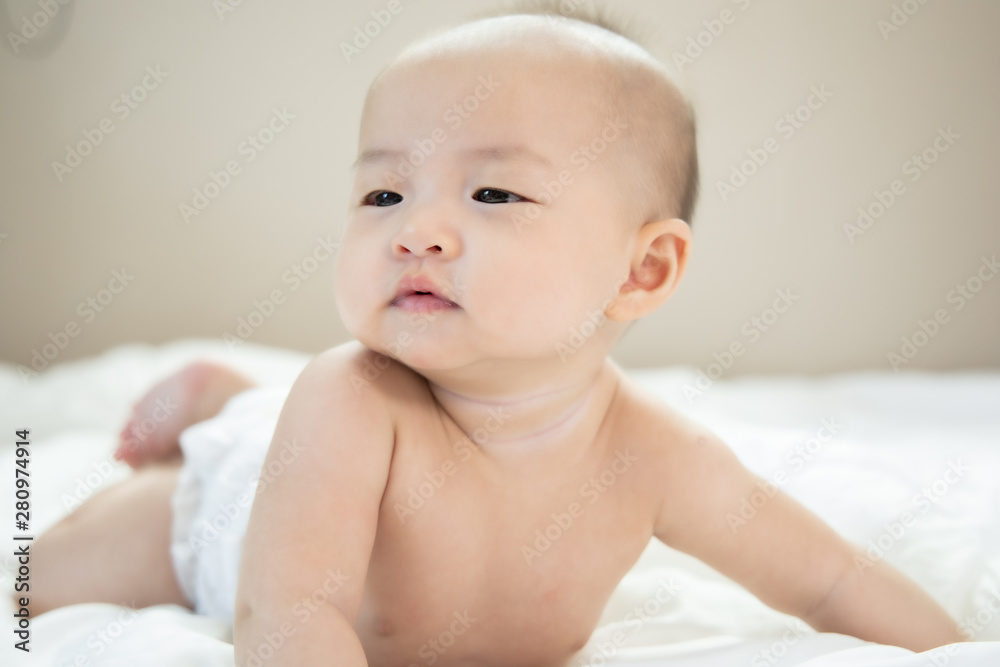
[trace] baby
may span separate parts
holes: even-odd
[[[963,640],[954,623],[927,594],[883,561],[857,569],[856,549],[780,489],[739,532],[725,518],[761,483],[718,438],[639,387],[607,356],[629,325],[664,304],[682,278],[691,248],[690,220],[698,187],[694,116],[655,58],[628,38],[587,18],[518,13],[475,20],[412,46],[377,76],[365,101],[347,225],[336,267],[336,301],[353,341],[324,352],[309,363],[286,396],[268,397],[229,370],[201,362],[156,387],[134,410],[137,423],[174,395],[170,416],[151,436],[136,439],[128,426],[118,454],[138,470],[129,480],[98,495],[37,541],[34,613],[76,601],[176,603],[232,620],[238,665],[564,665],[586,644],[612,592],[653,537],[712,566],[776,609],[799,617],[816,629],[919,650]],[[231,523],[214,542],[190,526],[191,489],[212,496],[211,480],[244,484],[221,503]],[[276,408],[276,427],[247,443],[231,423],[265,421]],[[245,536],[237,527],[240,507],[249,518]],[[196,469],[207,460],[225,473]]]

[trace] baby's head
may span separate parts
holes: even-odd
[[[655,309],[671,294],[683,272],[690,244],[689,221],[698,190],[694,120],[691,109],[656,59],[629,39],[597,24],[556,15],[518,14],[482,19],[453,28],[408,48],[375,78],[365,102],[347,226],[336,270],[336,297],[347,329],[362,342],[417,369],[459,367],[477,361],[603,358],[632,321]],[[419,295],[406,297],[411,292],[433,292],[446,301]]]

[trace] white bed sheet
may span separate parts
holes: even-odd
[[[1000,665],[1000,373],[859,373],[819,377],[754,377],[717,381],[701,395],[690,399],[683,388],[695,386],[694,368],[672,368],[630,371],[631,376],[672,405],[715,429],[749,467],[767,479],[773,479],[849,539],[862,544],[882,542],[885,559],[919,582],[957,620],[971,618],[977,642],[919,655],[834,634],[813,632],[797,620],[774,611],[708,567],[653,540],[612,597],[588,646],[580,653],[579,664],[606,664],[600,650],[612,655],[607,664],[709,666],[722,665],[885,665]],[[115,438],[132,402],[157,380],[195,358],[212,358],[229,363],[261,383],[291,383],[309,357],[247,343],[231,351],[220,341],[186,340],[159,347],[140,345],[122,346],[98,357],[54,367],[25,382],[15,367],[0,364],[0,391],[4,488],[10,488],[14,430],[28,427],[32,433],[32,533],[39,534],[84,497],[129,475],[129,469],[110,458]],[[9,629],[0,662],[6,665],[149,665],[233,667],[230,627],[169,605],[131,612],[124,607],[92,604],[60,609],[32,620],[31,655],[14,650]],[[2,588],[11,591],[11,556],[5,548]],[[893,526],[907,510],[916,520],[896,538]],[[6,501],[0,511],[8,526],[13,525],[13,507]],[[11,620],[11,601],[4,596],[0,611]]]

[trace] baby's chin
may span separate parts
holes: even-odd
[[[470,327],[470,321],[452,320],[448,313],[437,316],[433,322],[425,322],[418,318],[416,326],[406,313],[392,311],[353,320],[349,315],[344,319],[345,325],[352,336],[366,347],[423,374],[461,369],[495,370],[510,365],[532,367],[550,362],[557,366],[566,362],[565,351],[560,351],[561,347],[580,354],[571,335],[551,331],[540,332],[536,329],[517,331],[507,331],[497,324],[479,327]]]
[[[449,371],[466,366],[470,360],[463,354],[458,354],[452,345],[439,344],[429,341],[425,344],[407,346],[389,345],[374,349],[415,371],[421,374],[431,374]]]
[[[458,356],[463,356],[452,341],[448,341],[429,332],[422,334],[410,330],[390,327],[348,327],[349,333],[366,347],[415,370],[445,370],[458,367],[464,363]]]

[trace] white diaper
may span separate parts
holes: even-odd
[[[193,425],[181,433],[180,442],[184,460],[172,499],[173,519],[170,551],[175,571],[182,590],[195,609],[196,613],[222,619],[232,624],[237,581],[243,541],[260,471],[273,435],[278,417],[290,386],[252,388],[232,397],[216,417]]]

